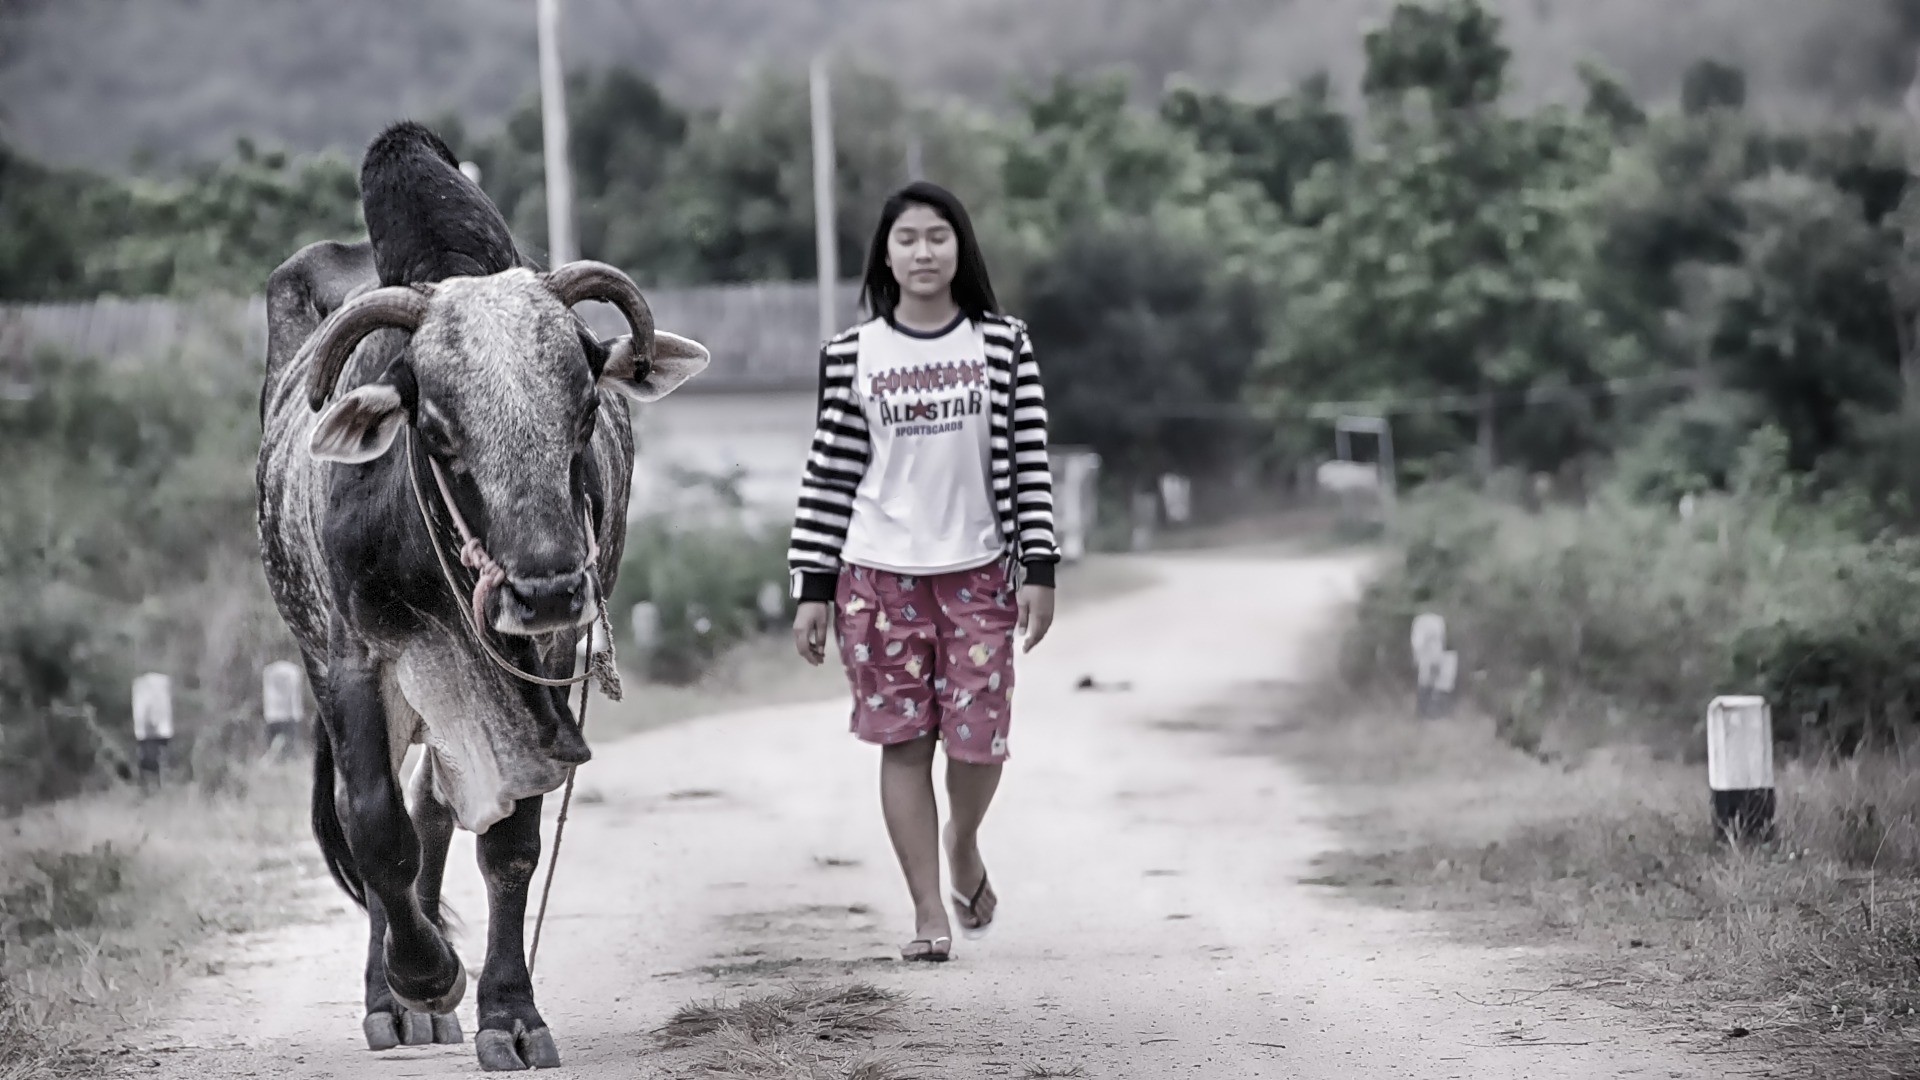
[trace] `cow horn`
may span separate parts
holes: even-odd
[[[618,308],[628,323],[636,351],[642,356],[651,358],[654,322],[650,307],[638,287],[626,273],[606,263],[590,260],[578,260],[557,268],[547,275],[548,285],[560,300],[570,308],[583,300],[595,300],[608,303]]]
[[[372,290],[351,300],[334,312],[315,330],[301,350],[313,356],[313,368],[309,386],[309,407],[317,412],[325,405],[346,364],[361,341],[376,330],[390,328],[413,333],[421,323],[427,308],[427,297],[417,289],[406,286],[391,286]]]

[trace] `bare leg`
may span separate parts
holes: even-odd
[[[980,890],[987,874],[978,846],[978,833],[999,783],[1004,766],[960,762],[949,758],[945,767],[951,819],[945,832],[951,882],[961,896],[971,898],[980,893],[970,919],[964,907],[957,913],[966,929],[975,929],[992,921],[997,899],[990,888]]]
[[[952,936],[940,889],[939,822],[931,771],[936,740],[930,736],[882,748],[881,787],[883,814],[915,907],[915,939],[929,941]]]

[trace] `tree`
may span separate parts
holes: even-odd
[[[1747,96],[1746,74],[1741,68],[1709,58],[1703,58],[1690,67],[1684,76],[1681,98],[1683,112],[1689,115],[1698,115],[1716,110],[1739,111],[1745,107]]]
[[[1023,311],[1041,354],[1055,441],[1091,445],[1101,456],[1106,470],[1133,483],[1148,482],[1167,470],[1203,477],[1221,472],[1246,448],[1248,432],[1224,406],[1236,403],[1265,331],[1257,293],[1245,280],[1219,274],[1208,254],[1146,229],[1120,231],[1089,228],[1068,234],[1050,257],[1036,264],[1022,287]]]
[[[1471,395],[1478,399],[1476,443],[1483,471],[1494,465],[1497,402],[1547,381],[1581,382],[1622,361],[1616,335],[1590,304],[1595,237],[1587,222],[1586,184],[1606,164],[1607,142],[1590,126],[1555,109],[1519,119],[1495,111],[1507,53],[1498,38],[1498,21],[1474,0],[1453,0],[1434,7],[1401,3],[1384,29],[1369,36],[1367,86],[1376,135],[1344,169],[1321,171],[1300,188],[1302,226],[1287,232],[1280,289],[1283,305],[1260,380],[1268,401],[1280,405],[1310,394],[1350,399],[1378,395]]]
[[[667,99],[649,79],[625,67],[569,74],[567,96],[570,154],[575,190],[575,224],[582,256],[611,263],[643,277],[655,275],[659,267],[667,213],[663,188],[673,161],[687,138],[692,119]],[[480,169],[482,185],[508,220],[520,241],[535,253],[543,253],[547,245],[543,128],[537,95],[520,105],[497,133],[487,139],[467,140],[464,125],[449,117],[437,126],[449,143],[470,157]]]
[[[1070,236],[1152,230],[1167,244],[1212,252],[1219,273],[1250,276],[1267,261],[1279,223],[1278,211],[1254,182],[1241,176],[1228,155],[1204,149],[1189,131],[1179,130],[1155,116],[1129,107],[1127,83],[1119,77],[1076,79],[1060,77],[1043,90],[1024,97],[1024,120],[1007,135],[1002,178],[1007,226],[1020,266],[1042,261]]]
[[[1901,402],[1899,327],[1887,278],[1892,266],[1892,237],[1865,221],[1858,202],[1836,187],[1807,176],[1776,172],[1743,185],[1736,196],[1746,224],[1740,235],[1741,260],[1714,274],[1715,316],[1710,353],[1728,385],[1754,393],[1789,437],[1789,465],[1805,471],[1846,441],[1854,415],[1894,412]]]
[[[1349,119],[1332,105],[1330,80],[1323,74],[1304,81],[1294,94],[1263,103],[1245,103],[1218,93],[1206,93],[1187,87],[1173,89],[1161,100],[1160,117],[1175,130],[1187,133],[1203,151],[1224,158],[1229,176],[1258,185],[1284,216],[1291,218],[1295,212],[1294,189],[1321,164],[1342,164],[1352,159],[1353,139]]]
[[[49,170],[2,148],[0,154],[0,295],[12,299],[70,299],[106,294],[126,295],[226,293],[243,295],[260,289],[273,268],[305,242],[360,233],[356,170],[336,156],[293,158],[279,151],[264,152],[242,139],[232,160],[198,166],[183,179],[164,182],[104,177],[75,170]]]
[[[1502,96],[1511,53],[1501,40],[1501,19],[1476,0],[1446,0],[1431,5],[1404,1],[1395,6],[1386,25],[1367,33],[1363,43],[1366,65],[1362,88],[1369,100],[1400,100],[1417,93],[1426,96],[1432,109],[1443,114],[1478,110],[1495,104]]]

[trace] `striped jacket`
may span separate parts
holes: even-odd
[[[993,502],[1003,537],[1025,569],[1025,583],[1052,586],[1059,555],[1055,538],[1046,409],[1042,382],[1025,325],[1017,319],[990,313],[982,322],[989,382],[990,455]],[[856,493],[872,456],[871,443],[856,384],[860,326],[833,337],[822,349],[816,430],[805,467],[788,557],[794,597],[803,601],[827,601],[833,598]]]

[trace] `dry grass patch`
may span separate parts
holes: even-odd
[[[0,967],[0,1080],[36,1080],[53,1075],[63,1063],[64,1055],[46,1039],[40,1027],[33,1022],[28,1010],[15,993],[4,971]]]
[[[1338,822],[1353,849],[1325,856],[1313,881],[1396,907],[1440,911],[1473,940],[1571,946],[1579,978],[1619,1004],[1649,1008],[1682,1031],[1832,1076],[1920,1076],[1920,774],[1896,759],[1784,764],[1778,776],[1780,840],[1772,845],[1734,849],[1713,832],[1703,766],[1657,758],[1641,748],[1617,746],[1541,759],[1499,742],[1489,719],[1414,722],[1399,702],[1330,697],[1287,707],[1291,721],[1267,730],[1267,743],[1337,790],[1351,814]]]
[[[864,982],[834,986],[798,986],[774,993],[747,997],[734,1002],[696,1002],[682,1007],[656,1034],[668,1049],[689,1051],[696,1075],[741,1080],[907,1080],[916,1075],[895,1049],[875,1045],[875,1040],[897,1029],[902,996]]]
[[[295,842],[305,835],[306,783],[302,765],[261,765],[236,775],[235,791],[211,796],[187,786],[146,794],[126,788],[40,807],[0,823],[0,1080],[47,1075],[99,1075],[98,1057],[142,1031],[155,1016],[159,991],[182,970],[204,970],[211,962],[197,946],[214,937],[275,925],[304,915],[296,883],[319,874],[318,860]]]

